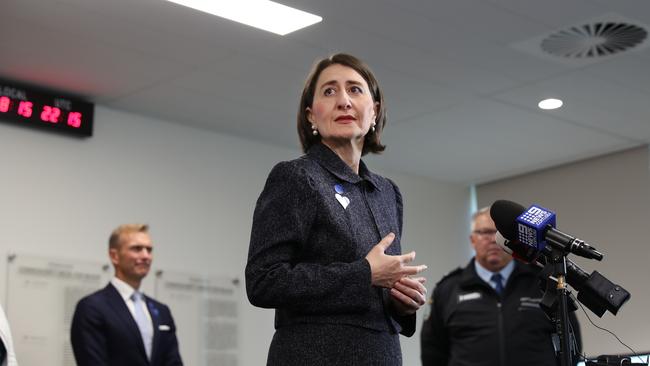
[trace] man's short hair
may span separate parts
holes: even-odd
[[[486,206],[473,213],[471,223],[471,229],[473,233],[473,230],[474,232],[476,219],[480,216],[484,215],[488,215],[489,216],[491,206]]]
[[[109,249],[115,249],[119,248],[121,237],[126,234],[142,232],[143,233],[148,233],[149,227],[147,224],[123,224],[114,229],[110,236],[109,241]]]
[[[472,220],[474,220],[479,216],[485,214],[489,214],[490,208],[490,206],[485,206],[487,207],[484,207],[475,212],[472,216]]]

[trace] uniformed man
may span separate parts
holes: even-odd
[[[559,364],[553,341],[555,326],[538,305],[543,294],[539,287],[536,267],[516,262],[496,244],[495,237],[497,230],[487,207],[475,213],[472,218],[470,241],[475,251],[475,256],[465,268],[459,268],[444,276],[436,286],[430,301],[430,314],[425,319],[421,333],[421,357],[424,366],[551,366]],[[580,346],[579,329],[574,313],[570,315],[573,330],[576,335],[576,345]]]

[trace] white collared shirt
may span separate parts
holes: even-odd
[[[486,269],[482,266],[475,260],[474,262],[477,275],[484,281],[489,284],[492,288],[496,288],[496,284],[491,280],[491,276],[495,273],[500,273],[502,277],[502,284],[505,289],[505,287],[507,282],[514,269],[514,260],[512,260],[503,268],[497,272],[492,272]]]
[[[111,284],[117,289],[120,295],[123,299],[135,320],[135,304],[131,297],[136,290],[127,283],[116,277],[111,278]],[[150,330],[149,334],[153,335],[153,325],[151,317],[146,305],[146,301],[143,297],[142,308],[145,314],[149,321]]]
[[[14,349],[13,342],[10,329],[4,310],[0,306],[0,338],[4,345],[6,350],[6,357],[1,366],[18,366]]]

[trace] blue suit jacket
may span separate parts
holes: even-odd
[[[152,319],[154,332],[151,361],[147,360],[143,342],[137,325],[126,304],[115,287],[109,283],[106,287],[80,300],[76,307],[71,327],[71,341],[76,361],[78,366],[177,366],[182,364],[175,332],[175,325],[169,308],[163,304],[145,296],[147,306]]]

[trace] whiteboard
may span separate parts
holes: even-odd
[[[26,255],[10,255],[8,259],[7,276],[7,315],[11,326],[17,358],[21,366],[75,366],[70,340],[70,325],[77,302],[83,297],[105,286],[112,276],[107,265],[92,262],[49,258]]]
[[[227,276],[207,276],[159,271],[156,273],[155,288],[155,298],[169,306],[176,325],[180,351],[184,364],[196,366],[236,366],[240,363],[238,358],[239,338],[239,281]]]

